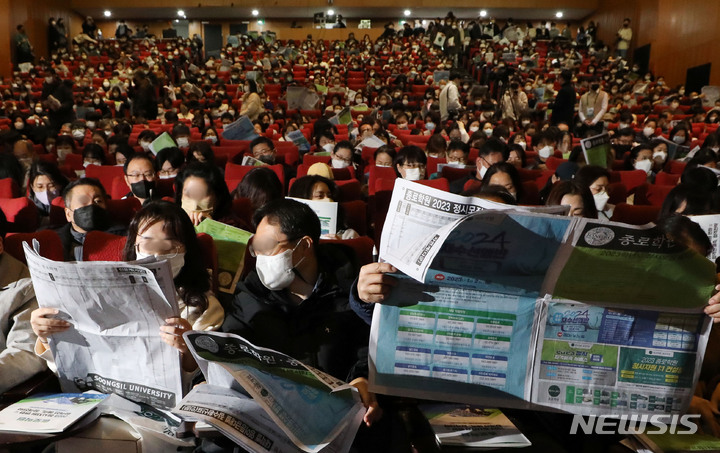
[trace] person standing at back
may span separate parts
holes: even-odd
[[[441,121],[445,122],[461,108],[457,84],[461,77],[458,71],[451,71],[448,83],[445,86],[442,90],[439,96],[439,105],[441,117]]]
[[[15,61],[17,65],[24,63],[33,63],[34,60],[33,49],[25,30],[24,26],[21,24],[16,27],[17,32],[13,38],[13,41],[15,49]]]
[[[572,72],[569,70],[563,70],[560,75],[560,81],[562,85],[556,96],[552,112],[551,125],[556,125],[563,123],[570,125],[572,124],[576,99],[576,93],[572,83]]]
[[[631,40],[632,40],[632,30],[630,27],[630,19],[625,17],[622,28],[618,31],[617,36],[617,55],[624,59],[626,59]]]

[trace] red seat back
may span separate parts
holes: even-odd
[[[30,233],[11,233],[7,235],[4,241],[4,248],[6,252],[20,261],[26,264],[26,260],[23,248],[23,243],[27,241],[32,248],[33,239],[37,239],[40,244],[39,251],[41,256],[56,261],[64,261],[64,256],[62,243],[57,233],[52,230],[42,230],[42,231]]]
[[[348,201],[340,203],[340,208],[343,211],[345,223],[348,227],[353,229],[361,236],[365,236],[367,233],[367,204],[361,200],[355,200],[353,201]]]
[[[651,222],[655,222],[661,209],[661,206],[651,206],[631,205],[624,203],[618,203],[615,207],[611,220],[615,222],[620,222],[635,225],[644,225]]]
[[[112,194],[113,180],[117,177],[124,178],[123,166],[109,166],[107,165],[103,166],[89,165],[85,170],[86,177],[96,178],[100,181],[108,194]]]
[[[123,261],[123,250],[126,243],[127,237],[123,236],[119,236],[101,231],[92,231],[87,233],[83,246],[83,261]]]
[[[237,180],[242,180],[247,173],[254,168],[257,168],[254,166],[244,166],[228,162],[225,167],[225,180],[230,188],[230,181]],[[283,166],[279,164],[267,166],[275,172],[280,180],[283,187],[285,186],[285,182]],[[232,190],[238,185],[236,184],[229,190]]]
[[[323,239],[322,244],[336,244],[352,248],[358,260],[358,264],[362,266],[373,262],[373,254],[374,242],[370,237],[362,236],[357,238],[345,240],[329,240]]]
[[[0,180],[0,198],[16,198],[20,197],[20,188],[15,180],[11,178],[4,178]]]
[[[33,232],[39,227],[39,214],[36,206],[28,197],[19,197],[15,198],[0,198],[0,210],[2,210],[8,222],[8,232]]]

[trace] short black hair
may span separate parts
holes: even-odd
[[[446,152],[449,154],[451,151],[458,150],[462,151],[466,156],[469,155],[470,149],[469,145],[461,140],[452,140],[448,143]]]
[[[275,148],[274,144],[271,139],[268,138],[263,136],[259,136],[252,140],[249,145],[249,151],[252,153],[253,148],[258,145],[261,144],[265,144],[269,146],[270,148],[274,150]]]
[[[149,162],[154,169],[154,164],[152,158],[147,154],[143,152],[136,152],[126,157],[126,161],[123,166],[123,170],[126,175],[130,163],[134,160],[145,160]]]
[[[168,160],[174,169],[180,169],[184,165],[185,161],[185,155],[179,148],[175,147],[170,147],[160,150],[157,154],[154,163],[154,168],[158,173],[162,168],[163,164]]]
[[[262,220],[267,217],[270,224],[279,226],[283,234],[287,236],[289,240],[294,240],[299,239],[305,236],[309,236],[313,241],[314,246],[319,243],[321,232],[321,227],[320,222],[316,214],[307,204],[291,199],[280,199],[269,202],[255,212],[253,216],[253,222],[255,229]]]
[[[479,156],[487,156],[493,153],[500,153],[505,155],[506,151],[506,144],[500,140],[494,137],[492,137],[483,144],[479,150]]]
[[[86,185],[95,187],[99,189],[103,197],[103,198],[107,199],[108,197],[107,193],[104,187],[99,180],[95,178],[83,177],[69,183],[65,188],[62,194],[62,197],[66,207],[69,207],[70,203],[71,194],[74,188],[79,186]]]

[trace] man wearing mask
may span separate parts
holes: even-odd
[[[516,81],[511,81],[509,88],[505,92],[501,100],[502,119],[509,118],[517,121],[520,117],[520,115],[528,110],[528,98],[526,93],[520,89],[520,84]]]
[[[107,194],[99,181],[93,178],[81,178],[67,185],[64,191],[63,198],[65,205],[65,213],[68,224],[55,230],[60,237],[63,247],[65,261],[82,261],[83,243],[88,232],[98,230],[118,235],[125,235],[125,229],[121,226],[112,226],[107,209]]]
[[[576,100],[576,92],[571,81],[573,76],[571,70],[563,70],[560,75],[561,88],[556,96],[552,110],[551,125],[555,126],[561,123],[569,124],[573,124],[573,118]]]
[[[152,160],[144,153],[136,153],[127,159],[124,165],[125,181],[132,191],[123,198],[135,197],[144,205],[151,201],[160,199],[156,189],[157,177]]]
[[[285,162],[284,158],[278,158],[274,143],[269,138],[260,136],[255,138],[250,144],[249,147],[253,157],[267,165],[281,164],[283,167],[284,176],[286,185],[295,175],[295,170]]]
[[[458,194],[466,190],[466,187],[472,184],[478,186],[482,184],[484,176],[490,166],[496,163],[503,162],[504,158],[506,145],[501,140],[494,138],[490,138],[481,146],[476,162],[476,168],[466,177],[455,180],[450,183],[450,192]]]
[[[256,230],[247,250],[257,259],[255,268],[237,287],[234,299],[227,311],[222,330],[239,335],[256,345],[277,350],[342,380],[347,380],[360,388],[366,385],[367,361],[368,325],[353,313],[348,303],[350,288],[359,271],[357,259],[351,250],[342,246],[320,243],[321,225],[314,212],[305,204],[289,199],[280,199],[268,203],[255,212],[253,220]],[[361,390],[361,395],[368,410],[364,420],[368,426],[380,419],[380,410],[373,396]]]
[[[37,308],[37,304],[30,274],[26,266],[4,251],[4,239],[7,228],[7,221],[4,214],[0,210],[0,370],[0,394],[25,381],[46,368],[45,362],[33,352],[36,337],[32,331],[30,324],[30,316],[32,311]]]
[[[632,39],[632,30],[630,27],[630,19],[625,17],[622,28],[618,31],[617,36],[617,55],[626,60],[628,50]]]
[[[450,72],[450,79],[442,90],[439,95],[439,106],[442,123],[446,121],[452,116],[456,116],[458,111],[461,107],[461,105],[459,97],[458,84],[461,78],[460,73],[454,70]]]
[[[46,75],[42,90],[41,97],[48,113],[48,117],[52,131],[56,132],[60,130],[64,123],[72,123],[74,116],[74,112],[73,108],[74,102],[72,89],[73,83],[71,79],[61,81],[52,69],[49,69]]]
[[[578,114],[579,118],[582,123],[578,130],[578,136],[582,137],[586,137],[589,130],[594,135],[602,133],[604,126],[602,119],[607,111],[609,102],[609,94],[603,90],[597,78],[591,82],[590,90],[581,97]]]

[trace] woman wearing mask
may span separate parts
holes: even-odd
[[[689,146],[691,142],[691,137],[690,133],[684,126],[680,125],[676,125],[671,131],[669,137],[671,141],[678,145],[685,146]]]
[[[150,152],[150,145],[157,137],[156,133],[151,130],[144,130],[138,135],[137,142],[144,152]]]
[[[76,153],[76,149],[75,142],[71,136],[66,135],[62,135],[57,137],[55,145],[59,166],[65,164],[65,159],[67,155]]]
[[[171,265],[181,316],[165,319],[166,324],[160,327],[159,334],[164,342],[178,349],[181,353],[183,371],[193,372],[197,366],[182,338],[182,333],[189,330],[218,330],[224,319],[224,312],[215,295],[211,292],[209,276],[203,262],[201,249],[193,226],[187,215],[179,207],[169,202],[159,201],[148,204],[136,214],[128,229],[128,237],[123,253],[124,259],[129,261],[154,256],[159,260],[168,260]],[[50,335],[72,328],[69,323],[51,318],[57,312],[52,308],[38,308],[31,314],[31,325],[38,338],[35,349],[36,353],[49,361],[53,360],[46,340]]]
[[[246,80],[244,85],[242,99],[242,108],[240,112],[241,116],[247,116],[251,121],[255,121],[264,110],[261,99],[257,92],[257,85],[255,81],[251,80]]]
[[[574,216],[597,219],[597,211],[592,194],[588,188],[582,185],[577,181],[567,180],[569,181],[559,181],[553,187],[547,199],[546,206],[556,206],[561,205],[569,207],[568,216]]]
[[[387,146],[380,146],[374,153],[374,163],[376,167],[384,167],[388,168],[393,166],[393,163],[398,154],[394,150]]]
[[[214,127],[209,127],[202,133],[202,139],[204,140],[213,146],[220,146],[220,141],[218,133]]]
[[[154,167],[159,179],[168,179],[175,178],[185,163],[185,156],[179,148],[175,147],[163,148],[158,152],[153,163]]]
[[[330,163],[332,167],[337,169],[348,168],[355,168],[353,160],[353,150],[352,143],[346,140],[336,143],[330,155]]]
[[[68,182],[67,178],[63,175],[55,164],[43,161],[37,161],[30,166],[28,196],[36,206],[41,217],[41,225],[46,226],[49,219],[50,205],[53,199],[60,196]]]
[[[519,203],[524,203],[523,195],[524,196],[522,183],[517,169],[512,165],[506,162],[500,162],[490,166],[483,178],[483,181],[487,181],[487,185],[496,185],[504,187],[513,198]]]
[[[193,224],[197,225],[206,218],[210,218],[222,223],[247,229],[243,221],[231,212],[232,202],[228,189],[221,172],[215,165],[198,162],[194,162],[189,164],[178,173],[175,182],[175,201],[189,216]]]
[[[340,192],[335,182],[322,176],[314,175],[298,178],[291,187],[288,195],[291,197],[323,202],[340,202]],[[338,206],[337,231],[336,235],[323,235],[322,238],[329,239],[351,239],[359,237],[359,234],[354,230],[346,225],[343,212],[341,206]]]
[[[417,146],[411,145],[403,147],[399,150],[394,162],[394,164],[397,176],[412,181],[426,179],[427,158],[426,154]]]
[[[609,197],[607,189],[609,185],[610,176],[608,171],[601,167],[593,165],[588,165],[581,168],[573,179],[583,186],[589,188],[593,198],[595,206],[598,212],[598,218],[603,219],[610,219],[614,210],[614,205],[608,203]]]
[[[625,170],[641,170],[645,172],[649,183],[653,183],[655,177],[654,168],[653,152],[652,147],[649,145],[640,145],[632,149],[630,153],[625,160]]]

